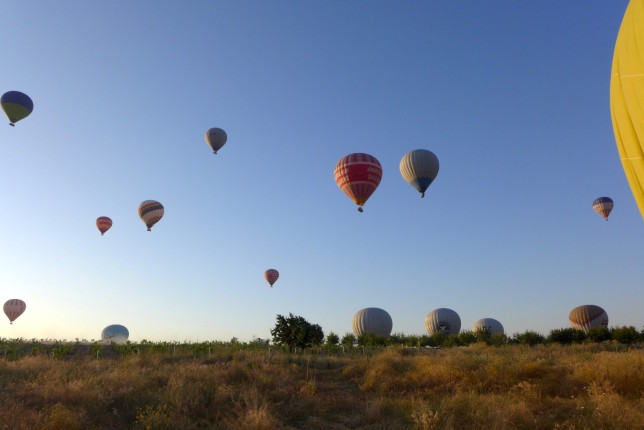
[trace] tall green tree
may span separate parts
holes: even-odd
[[[278,313],[276,320],[276,324],[274,328],[269,331],[273,337],[273,342],[279,345],[286,345],[291,350],[296,347],[300,348],[304,348],[320,344],[324,338],[324,333],[319,325],[310,323],[300,316],[295,316],[290,312],[288,319]]]

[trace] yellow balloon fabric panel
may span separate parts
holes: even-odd
[[[631,0],[623,19],[616,42],[613,60],[610,89],[610,100],[612,119],[617,146],[625,173],[641,214],[644,219],[644,0]]]

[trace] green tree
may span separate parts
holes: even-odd
[[[279,345],[286,345],[291,350],[295,347],[304,348],[320,344],[324,338],[324,334],[321,327],[316,324],[312,324],[306,321],[302,316],[294,316],[291,312],[288,318],[278,314],[276,318],[276,324],[274,328],[269,331],[273,337],[273,342]]]
[[[639,341],[640,335],[635,328],[636,327],[630,326],[625,326],[617,328],[612,328],[610,332],[611,339],[616,341],[622,344],[630,345]]]
[[[342,338],[340,342],[341,342],[341,344],[347,347],[351,347],[356,343],[356,339],[354,335],[349,333],[346,333]]]
[[[607,327],[603,326],[600,327],[592,328],[588,330],[587,336],[589,340],[596,343],[605,341],[611,339],[611,335]]]
[[[333,332],[331,332],[327,335],[326,340],[326,345],[329,346],[334,346],[338,344],[339,342],[339,336]]]
[[[545,343],[547,339],[543,335],[539,333],[534,331],[527,330],[522,333],[518,333],[514,334],[509,343],[514,343],[532,346]]]
[[[577,329],[573,328],[565,328],[561,329],[552,329],[548,337],[548,342],[555,343],[564,344],[579,343],[583,342],[586,338],[586,333],[582,330]]]
[[[458,336],[458,340],[460,345],[466,346],[476,342],[477,338],[475,334],[471,331],[467,330],[463,331],[461,331]]]

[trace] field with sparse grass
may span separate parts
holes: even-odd
[[[423,349],[395,347],[367,350],[355,349],[345,354],[339,349],[315,349],[295,354],[271,348],[244,349],[231,346],[210,347],[191,351],[180,348],[138,350],[91,346],[70,351],[64,356],[24,348],[21,354],[6,354],[0,361],[0,429],[477,429],[644,429],[644,353],[641,349],[621,348],[608,342],[603,344],[559,345],[508,345],[497,347],[478,344],[461,348]]]

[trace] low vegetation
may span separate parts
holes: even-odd
[[[613,339],[595,342],[589,337],[555,344],[552,337],[526,332],[499,344],[493,339],[472,339],[470,347],[417,347],[428,339],[398,335],[385,339],[367,338],[349,343],[350,336],[332,336],[330,340],[294,353],[283,347],[257,342],[148,342],[108,345],[89,342],[50,342],[0,339],[0,423],[8,429],[312,429],[456,429],[475,428],[644,429],[644,353],[626,331],[619,334],[630,342],[621,343]]]

